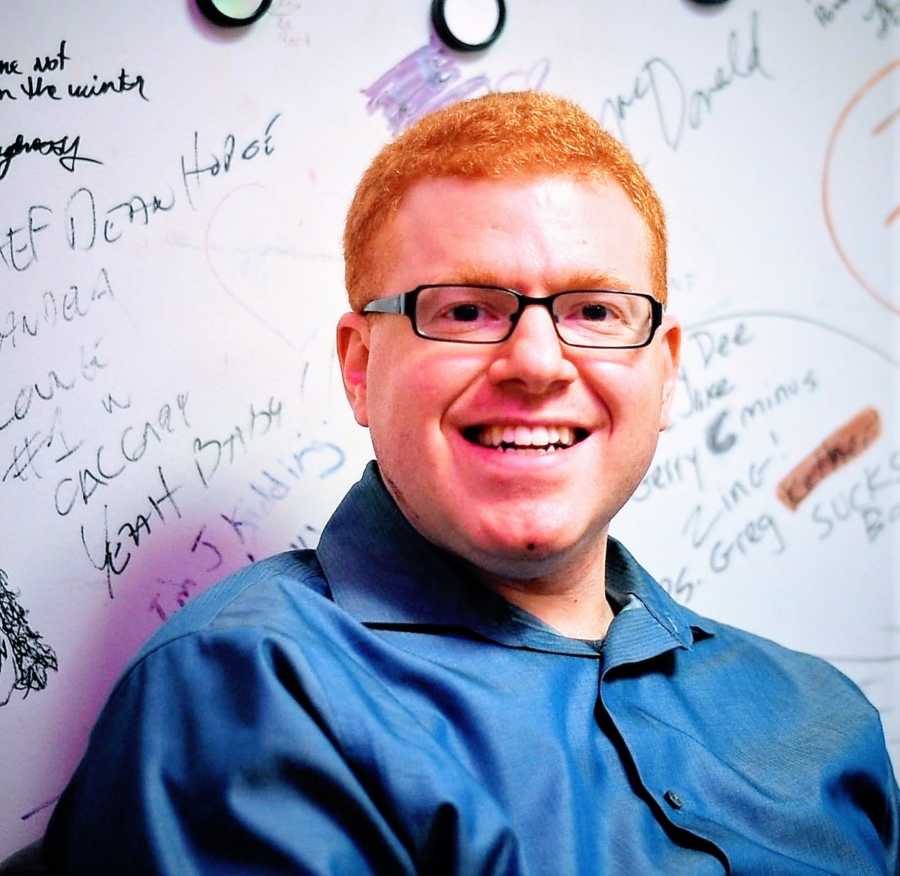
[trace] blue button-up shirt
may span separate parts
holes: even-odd
[[[463,564],[427,542],[403,519],[372,465],[331,518],[316,552],[292,552],[255,564],[190,603],[152,639],[118,683],[93,733],[87,754],[55,813],[47,835],[47,851],[60,872],[202,874],[704,874],[881,874],[898,872],[898,794],[877,714],[854,685],[828,664],[699,616],[673,602],[616,541],[608,545],[607,589],[618,610],[604,641],[571,640],[477,584]]]

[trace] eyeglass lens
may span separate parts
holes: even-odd
[[[494,342],[502,340],[511,333],[513,320],[519,308],[519,298],[510,291],[498,288],[483,288],[460,285],[448,285],[425,288],[420,291],[416,303],[416,323],[420,333],[436,339],[476,342]],[[568,343],[587,346],[630,346],[642,344],[648,339],[652,321],[652,308],[649,300],[640,295],[611,291],[591,290],[566,292],[555,297],[552,307],[554,320],[560,337]]]

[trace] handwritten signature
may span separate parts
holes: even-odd
[[[733,85],[738,79],[747,79],[758,74],[767,79],[773,78],[763,66],[759,38],[759,12],[753,10],[750,21],[750,46],[743,61],[741,59],[741,37],[736,30],[730,31],[727,41],[727,64],[716,68],[710,85],[689,92],[675,68],[663,58],[653,57],[644,63],[636,76],[630,93],[617,95],[604,101],[598,119],[606,127],[610,117],[617,128],[620,139],[627,143],[626,121],[631,110],[649,98],[656,112],[660,131],[667,145],[674,150],[678,149],[688,128],[694,130],[699,129],[712,112],[714,96]]]
[[[65,135],[56,139],[45,140],[39,137],[33,137],[30,141],[25,139],[24,135],[18,134],[13,142],[0,149],[0,180],[5,178],[14,159],[23,154],[34,153],[49,156],[56,156],[60,165],[67,171],[71,173],[75,171],[77,162],[84,162],[94,164],[104,164],[100,160],[78,154],[81,142],[80,136],[72,137]]]

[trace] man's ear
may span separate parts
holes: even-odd
[[[370,341],[370,325],[366,317],[358,313],[350,312],[343,315],[338,322],[336,336],[336,344],[345,392],[357,422],[363,426],[368,426],[367,395],[367,382]]]
[[[680,362],[680,355],[682,334],[680,324],[675,316],[666,315],[658,331],[662,333],[660,355],[662,359],[663,376],[662,399],[659,430],[663,431],[671,425],[671,409],[676,389]]]

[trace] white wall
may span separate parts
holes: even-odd
[[[493,49],[470,58],[428,49],[427,4],[398,0],[274,0],[270,13],[249,29],[228,33],[206,25],[189,0],[165,4],[62,0],[6,0],[0,40],[0,144],[46,140],[63,155],[0,153],[0,449],[0,625],[34,660],[0,656],[1,856],[40,834],[112,683],[146,636],[182,602],[252,557],[310,543],[369,455],[367,437],[347,413],[332,350],[333,324],[343,308],[341,220],[357,177],[392,128],[425,104],[492,88],[539,86],[576,99],[628,142],[660,190],[671,217],[671,304],[686,322],[684,366],[673,429],[663,436],[655,467],[614,530],[691,607],[828,658],[858,682],[882,711],[893,754],[900,754],[900,725],[896,710],[900,623],[895,595],[900,573],[900,323],[898,190],[891,161],[898,137],[898,16],[889,2],[732,1],[711,11],[692,3],[510,0],[507,28]],[[820,481],[794,511],[776,497],[778,483],[842,425],[871,407],[853,437],[832,439],[831,448],[858,455]],[[64,39],[65,66],[42,74],[59,98],[25,95],[36,57],[57,57]],[[117,88],[93,99],[69,96],[68,85],[94,84],[93,75]],[[385,83],[369,88],[418,49]]]

